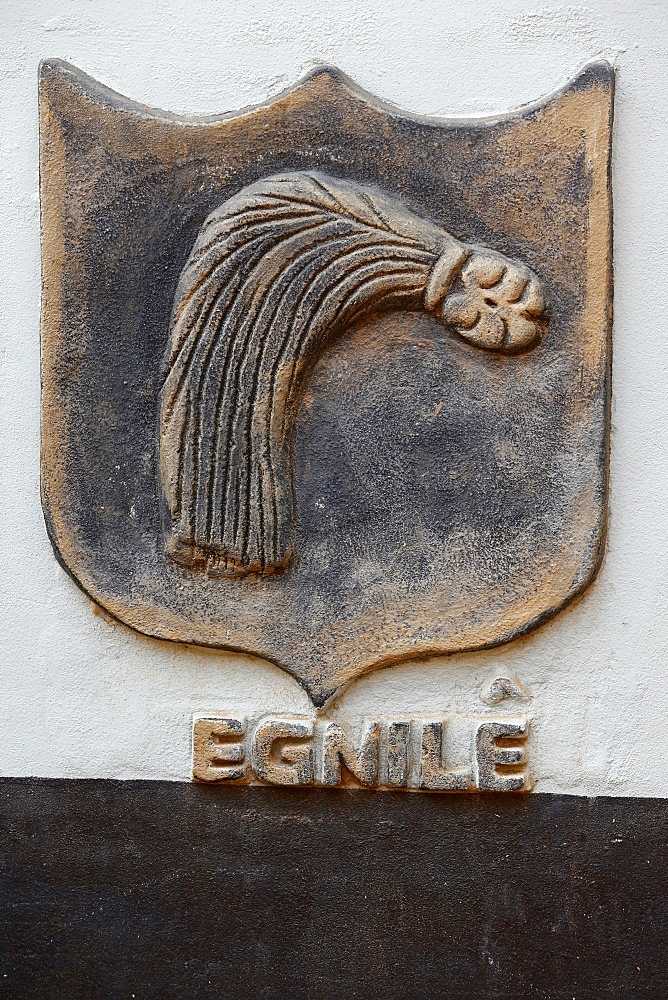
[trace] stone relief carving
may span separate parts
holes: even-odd
[[[148,637],[254,654],[292,674],[319,708],[364,672],[404,661],[493,647],[534,630],[585,591],[601,564],[606,530],[611,383],[611,146],[613,71],[605,62],[591,63],[559,91],[509,114],[477,120],[420,118],[380,104],[335,69],[321,66],[285,93],[241,113],[197,120],[153,110],[121,97],[57,59],[40,69],[40,172],[42,227],[42,500],[47,528],[59,561],[104,612]],[[456,780],[438,771],[438,731],[426,724],[422,751],[413,726],[411,740],[436,786]],[[407,727],[399,719],[387,729],[388,781],[401,781]],[[481,692],[484,704],[521,699],[510,675]],[[494,755],[481,735],[477,756]]]
[[[527,792],[533,786],[528,766],[527,739],[530,725],[526,714],[466,719],[471,736],[467,760],[453,766],[444,749],[444,738],[453,717],[364,720],[357,728],[308,717],[271,716],[249,719],[237,714],[221,713],[193,718],[193,779],[204,782],[289,785],[317,787],[362,785],[371,788],[442,792],[484,791]]]
[[[314,172],[271,175],[244,188],[211,213],[202,226],[179,281],[173,311],[170,348],[160,410],[160,471],[171,518],[167,549],[172,560],[192,568],[205,567],[210,576],[267,575],[285,569],[292,554],[294,509],[290,441],[303,379],[327,341],[366,315],[392,310],[427,310],[476,348],[514,354],[536,346],[545,328],[545,298],[540,280],[528,267],[499,253],[459,241],[437,224],[410,211],[400,200],[376,189]]]
[[[507,699],[525,701],[530,698],[529,692],[519,678],[511,674],[499,674],[494,670],[482,684],[479,692],[481,701],[490,706],[494,706]]]

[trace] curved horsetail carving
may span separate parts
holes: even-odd
[[[284,569],[291,559],[293,539],[293,492],[291,476],[291,435],[304,376],[326,341],[366,314],[395,309],[425,309],[478,349],[515,353],[535,346],[543,329],[544,300],[539,279],[527,267],[493,251],[461,243],[436,224],[409,211],[400,201],[371,188],[311,172],[274,175],[251,184],[221,205],[205,220],[180,279],[174,305],[166,377],[161,394],[160,461],[162,483],[171,517],[167,551],[174,561],[218,575],[269,574]]]

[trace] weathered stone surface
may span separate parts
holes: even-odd
[[[369,719],[356,726],[342,726],[335,722],[307,717],[267,716],[252,720],[233,713],[211,714],[193,718],[193,779],[204,782],[278,785],[364,787],[387,790],[401,788],[419,791],[528,791],[532,789],[526,746],[530,723],[526,715],[461,718],[470,732],[468,759],[464,766],[451,767],[444,745],[444,733],[455,714],[437,719]]]
[[[545,297],[539,279],[527,268],[499,254],[454,240],[445,230],[407,211],[400,201],[381,194],[375,189],[313,172],[293,172],[271,176],[242,189],[205,220],[181,276],[173,309],[171,339],[159,419],[161,480],[169,512],[166,549],[173,560],[189,568],[203,568],[212,577],[275,574],[295,562],[292,465],[293,433],[306,377],[329,342],[355,324],[387,311],[427,311],[440,317],[447,327],[478,348],[509,354],[529,350],[538,343],[546,325]]]
[[[504,642],[536,626],[582,592],[597,571],[604,545],[610,388],[611,208],[609,165],[613,78],[609,65],[594,63],[562,91],[520,112],[497,119],[443,122],[414,118],[375,103],[334,70],[322,69],[270,104],[234,116],[190,120],[134,105],[62,63],[47,62],[40,77],[43,250],[43,501],[49,532],[59,558],[78,583],[109,613],[147,636],[255,652],[296,675],[318,705],[360,672],[413,656],[478,648]],[[405,782],[398,729],[392,784]]]

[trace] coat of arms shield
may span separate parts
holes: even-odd
[[[61,61],[48,61],[40,72],[42,236],[42,497],[48,531],[61,563],[95,602],[133,629],[159,639],[244,651],[266,658],[296,676],[318,706],[359,673],[400,660],[494,646],[535,628],[583,591],[596,574],[604,546],[610,409],[611,232],[610,146],[613,76],[607,63],[592,63],[565,88],[536,104],[497,118],[438,120],[412,116],[373,100],[334,69],[322,68],[263,106],[215,118],[187,118],[149,109],[120,97]]]

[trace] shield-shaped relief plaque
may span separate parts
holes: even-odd
[[[561,91],[514,114],[490,119],[441,121],[414,117],[376,102],[335,70],[322,68],[270,103],[235,115],[192,119],[155,111],[121,98],[60,61],[43,63],[40,80],[43,277],[42,358],[43,369],[42,492],[48,531],[60,560],[81,587],[111,615],[149,637],[257,653],[298,677],[318,706],[363,671],[411,657],[490,647],[527,632],[560,610],[591,582],[601,559],[605,527],[610,386],[611,258],[610,142],[613,78],[608,64],[593,63]]]

